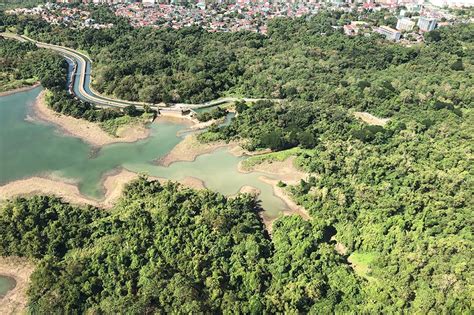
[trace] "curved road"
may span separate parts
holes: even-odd
[[[195,109],[209,107],[241,100],[249,102],[254,102],[260,100],[270,100],[268,99],[247,98],[227,97],[199,104],[178,103],[167,106],[159,106],[155,104],[122,100],[112,98],[101,95],[92,89],[90,85],[90,76],[92,61],[88,56],[76,50],[62,46],[40,42],[23,35],[19,36],[14,34],[9,34],[3,33],[2,36],[24,41],[26,40],[34,43],[39,47],[49,49],[56,51],[67,59],[73,62],[75,66],[74,71],[71,76],[71,80],[73,80],[72,92],[79,98],[85,101],[93,103],[100,107],[117,107],[122,108],[130,105],[134,105],[138,108],[143,108],[144,105],[148,105],[157,109],[164,108],[180,110],[189,109]],[[276,99],[271,99],[274,101],[281,101]]]

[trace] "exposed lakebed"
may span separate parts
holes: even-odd
[[[37,88],[32,90],[11,95],[0,98],[0,186],[16,180],[36,176],[46,176],[58,178],[77,184],[82,194],[98,199],[102,198],[104,194],[102,183],[104,176],[118,169],[124,168],[131,171],[174,180],[180,180],[186,177],[194,177],[202,180],[207,188],[229,195],[237,194],[242,186],[252,186],[261,191],[260,199],[267,218],[274,218],[287,208],[286,204],[272,193],[274,188],[258,179],[262,173],[239,173],[237,164],[245,157],[237,157],[223,149],[199,156],[193,162],[176,162],[167,167],[161,166],[155,162],[172,150],[182,139],[178,134],[186,129],[185,125],[173,122],[152,123],[150,138],[132,143],[118,143],[107,145],[99,149],[95,149],[77,138],[62,135],[55,126],[29,118],[31,106],[42,89]]]

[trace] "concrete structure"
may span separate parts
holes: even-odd
[[[421,31],[431,31],[435,29],[437,21],[438,20],[425,17],[420,17],[418,20],[417,26],[419,27]]]
[[[398,31],[390,27],[386,26],[381,26],[375,30],[377,32],[383,35],[389,40],[397,41],[400,39],[401,35],[402,34]]]
[[[446,6],[451,8],[456,7],[470,7],[474,6],[474,1],[472,0],[429,0],[428,2],[432,4],[433,5],[440,7],[444,7]]]
[[[410,19],[411,18],[401,17],[403,18],[399,18],[397,22],[396,29],[402,31],[411,31],[415,25],[415,22]]]

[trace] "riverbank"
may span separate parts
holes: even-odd
[[[33,272],[35,267],[33,263],[23,258],[15,257],[0,257],[0,275],[11,277],[16,281],[15,287],[7,293],[4,297],[0,299],[0,314],[22,314],[26,313],[27,299],[26,291],[27,292],[30,277]]]
[[[38,82],[30,86],[26,86],[10,90],[6,91],[0,92],[0,97],[8,96],[11,95],[22,92],[28,91],[40,86],[40,83]]]
[[[306,210],[294,202],[284,189],[278,187],[278,183],[281,181],[288,185],[294,185],[299,183],[301,179],[306,179],[308,174],[297,169],[294,164],[295,160],[295,156],[291,156],[282,161],[264,161],[258,164],[253,165],[250,167],[243,167],[242,160],[237,167],[239,172],[244,173],[258,172],[267,176],[260,176],[259,180],[272,186],[274,195],[279,198],[287,205],[288,209],[282,213],[285,215],[296,214],[308,220],[310,217]],[[211,153],[216,150],[223,147],[227,148],[230,153],[236,156],[244,156],[259,155],[271,152],[270,150],[255,152],[249,152],[243,149],[237,142],[229,143],[222,141],[210,143],[200,143],[197,139],[195,134],[187,135],[182,141],[165,156],[157,162],[166,167],[173,163],[181,161],[194,161],[199,155]],[[261,193],[254,188],[249,186],[243,186],[239,192],[256,194],[257,196]],[[262,218],[270,233],[272,224],[275,218],[268,218],[263,211]]]
[[[50,123],[58,127],[64,134],[79,138],[85,142],[95,147],[100,147],[111,143],[126,142],[128,143],[137,141],[148,137],[150,133],[149,129],[142,126],[130,126],[122,127],[118,133],[119,137],[114,137],[100,128],[98,124],[64,115],[58,113],[48,107],[45,99],[46,91],[41,91],[33,105],[32,110],[34,118],[35,119]]]
[[[230,154],[238,157],[245,156],[255,156],[272,152],[270,149],[252,152],[242,148],[241,142],[233,141],[229,142],[223,141],[219,141],[207,143],[201,143],[197,138],[196,134],[189,134],[184,137],[184,139],[180,142],[166,155],[157,161],[158,164],[167,167],[173,163],[185,161],[190,162],[195,161],[198,156],[211,153],[218,149],[226,148]],[[192,130],[193,125],[188,129]]]
[[[304,207],[296,204],[284,188],[278,186],[280,181],[288,185],[294,185],[299,183],[303,179],[307,178],[308,174],[297,169],[294,164],[295,160],[294,155],[282,161],[265,161],[261,163],[244,168],[241,160],[238,166],[238,171],[242,173],[256,172],[266,174],[259,177],[258,179],[263,182],[272,186],[274,195],[284,201],[289,210],[283,211],[283,215],[290,215],[295,214],[301,216],[304,220],[309,220],[310,218],[309,214]],[[272,231],[272,224],[277,218],[269,218],[265,216],[265,213],[262,213],[262,218],[270,234]]]
[[[254,165],[250,167],[244,167],[242,161],[238,165],[238,172],[244,173],[257,172],[267,174],[272,177],[276,178],[287,184],[292,185],[297,184],[302,179],[306,179],[308,176],[308,174],[296,168],[294,164],[295,160],[295,156],[291,156],[282,161],[264,161],[258,164]]]
[[[167,167],[173,163],[177,162],[186,161],[190,162],[194,161],[198,156],[211,153],[216,150],[220,148],[227,147],[230,149],[232,149],[239,146],[238,143],[233,142],[229,143],[222,141],[215,142],[209,143],[203,143],[199,142],[195,134],[188,135],[180,142],[167,154],[156,162],[160,165]]]
[[[36,176],[25,179],[10,182],[0,187],[0,202],[20,196],[45,195],[53,195],[58,197],[69,203],[80,205],[89,205],[101,208],[108,209],[113,207],[122,195],[124,187],[129,183],[139,177],[139,174],[123,169],[119,169],[105,175],[101,183],[104,193],[104,198],[100,199],[93,199],[82,194],[79,190],[77,184],[59,178],[43,177]],[[196,178],[188,176],[178,181],[183,187],[187,187],[195,189],[206,189],[204,182]],[[147,177],[151,180],[158,180],[162,183],[168,182],[167,179],[155,177]]]

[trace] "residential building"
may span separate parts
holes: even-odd
[[[343,30],[344,28],[344,33],[349,36],[353,36],[358,34],[359,30],[355,25],[351,24],[349,25],[344,25]]]
[[[401,34],[400,32],[390,27],[386,26],[381,26],[375,30],[377,32],[385,36],[387,38],[385,39],[396,41],[400,40]]]
[[[415,25],[415,22],[411,20],[412,19],[405,17],[401,17],[403,18],[399,18],[397,22],[396,29],[402,31],[411,31]]]
[[[421,31],[431,31],[435,29],[436,27],[437,20],[435,19],[424,17],[420,17],[418,20],[417,26],[419,27]]]

